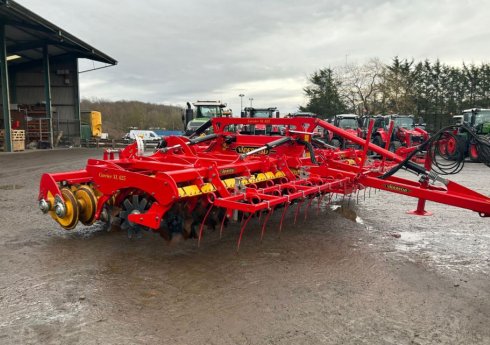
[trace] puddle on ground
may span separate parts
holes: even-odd
[[[349,206],[337,204],[333,204],[329,206],[331,210],[336,212],[345,218],[355,222],[359,224],[364,224],[364,222],[362,218],[358,216],[356,211],[352,208]]]
[[[0,190],[13,190],[22,189],[24,186],[16,184],[11,184],[9,185],[0,185]]]

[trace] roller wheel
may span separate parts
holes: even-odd
[[[74,194],[71,190],[67,188],[61,189],[61,193],[63,200],[65,211],[63,215],[59,216],[54,210],[50,212],[51,217],[57,222],[66,230],[70,230],[76,227],[79,220],[79,209],[77,201]]]
[[[148,230],[148,228],[132,222],[127,218],[131,214],[143,214],[149,209],[151,205],[147,198],[143,195],[138,195],[134,194],[136,195],[131,195],[126,198],[121,205],[122,209],[118,215],[116,221],[120,224],[120,228],[128,233],[128,237],[131,238],[134,236],[139,236],[142,230]]]
[[[75,194],[79,207],[79,219],[83,224],[87,226],[92,225],[95,221],[95,217],[97,205],[97,199],[95,194],[93,190],[88,186],[81,186],[76,190]]]

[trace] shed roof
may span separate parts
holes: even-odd
[[[7,50],[7,56],[17,55],[22,57],[9,62],[9,66],[42,59],[43,55],[42,49],[46,44],[48,47],[48,52],[51,57],[72,56],[79,58],[85,58],[113,65],[117,64],[116,60],[79,39],[71,34],[48,21],[12,0],[0,0],[0,23],[5,23],[5,31]]]

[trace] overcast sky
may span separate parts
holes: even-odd
[[[250,105],[249,98],[253,98],[253,105],[259,107],[277,106],[283,113],[294,111],[305,102],[302,89],[307,83],[307,76],[319,68],[340,66],[346,62],[364,62],[373,57],[377,57],[386,62],[396,55],[417,60],[438,58],[445,63],[459,64],[463,61],[477,63],[490,61],[490,5],[488,1],[454,0],[450,1],[408,0],[383,1],[379,0],[250,0],[244,1],[222,0],[86,0],[82,1],[62,0],[17,0],[21,4],[117,60],[118,66],[81,74],[81,96],[120,100],[138,100],[158,103],[184,105],[186,101],[204,100],[221,100],[228,103],[236,116],[240,109],[240,93],[244,94],[243,105]],[[80,69],[93,67],[84,62]]]

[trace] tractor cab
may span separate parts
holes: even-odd
[[[464,124],[472,128],[475,132],[477,134],[481,135],[490,134],[490,109],[472,108],[474,109],[467,109],[463,111],[463,114],[453,116],[453,125],[459,125]],[[465,129],[460,127],[457,130],[455,134],[457,134],[465,136],[467,131]]]
[[[273,118],[274,116],[278,118],[279,116],[279,112],[278,112],[276,107],[263,108],[259,108],[247,107],[244,110],[244,115],[243,113],[242,117],[256,118]]]
[[[459,124],[464,124],[472,129],[473,133],[480,137],[484,137],[490,135],[490,109],[473,108],[471,109],[464,110],[462,115],[453,116],[453,119],[457,118],[460,122]],[[472,161],[477,162],[481,162],[481,153],[477,151],[478,146],[475,141],[474,137],[468,133],[468,130],[462,127],[458,127],[453,134],[456,134],[460,145],[464,147],[465,156],[469,156]]]
[[[276,107],[262,108],[246,107],[242,113],[242,117],[251,118],[262,119],[279,118],[280,114]],[[269,135],[272,133],[278,134],[280,131],[278,126],[266,125],[267,120],[258,120],[256,124],[246,125],[242,127],[241,133],[261,135]]]
[[[337,127],[341,128],[348,131],[356,131],[359,127],[359,116],[354,114],[339,114],[341,115],[336,115],[334,118],[333,124]]]
[[[317,114],[310,112],[296,112],[291,114],[290,114],[285,117],[289,117],[292,118],[297,117],[303,117],[316,118],[317,116]]]
[[[463,115],[469,117],[469,125],[475,130],[477,134],[490,134],[490,109],[482,109],[476,108],[478,109],[465,110]]]
[[[361,136],[361,129],[359,123],[359,116],[354,114],[338,114],[340,115],[335,115],[332,121],[332,124],[337,127],[340,128],[349,133],[357,136]],[[330,139],[330,144],[336,147],[343,147],[341,148],[354,147],[355,145],[348,141],[343,139],[341,136],[333,134]]]
[[[374,118],[373,133],[375,133],[378,129],[386,127],[385,126],[385,120],[383,116],[379,115],[366,115],[359,118],[359,124],[361,133],[361,137],[366,140],[369,124],[372,118],[373,120]]]
[[[185,116],[183,116],[183,120],[185,125],[185,134],[189,135],[199,128],[202,125],[211,119],[217,117],[228,116],[229,111],[224,111],[224,107],[228,106],[220,101],[197,101],[192,104],[195,110],[192,109],[190,103],[186,103],[188,107],[185,112]]]
[[[389,125],[389,121],[393,119],[395,128],[401,128],[407,130],[411,130],[415,128],[416,127],[414,115],[389,115],[385,117],[385,126],[388,127]]]

